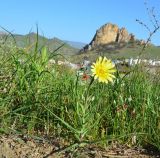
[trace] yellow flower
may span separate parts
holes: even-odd
[[[116,77],[112,74],[115,72],[116,72],[116,70],[114,64],[110,61],[112,60],[110,60],[105,57],[104,58],[100,57],[99,57],[96,62],[97,63],[93,63],[92,67],[91,65],[91,70],[94,77],[96,79],[97,79],[97,77],[99,82],[103,82],[108,83],[108,81],[113,82],[113,78],[114,78]]]

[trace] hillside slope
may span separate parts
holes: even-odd
[[[75,55],[79,50],[79,49],[72,47],[68,44],[57,38],[49,39],[43,36],[39,35],[38,36],[38,49],[40,49],[44,46],[47,46],[49,50],[51,53],[58,49],[59,50],[55,52],[58,53],[59,53],[66,56]],[[30,33],[26,35],[22,35],[14,34],[13,36],[9,35],[0,35],[0,38],[6,40],[4,41],[8,44],[16,44],[16,46],[23,48],[27,48],[34,49],[37,39],[37,34],[35,33]],[[59,49],[57,48],[62,47]]]

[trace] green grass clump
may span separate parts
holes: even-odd
[[[91,78],[88,82],[82,81],[75,71],[69,69],[64,66],[52,65],[49,64],[49,56],[46,47],[44,47],[38,51],[37,49],[31,50],[20,49],[12,46],[8,48],[5,45],[0,48],[0,124],[0,131],[8,133],[15,131],[27,134],[40,135],[46,134],[50,136],[62,137],[72,142],[92,142],[104,144],[107,144],[115,140],[120,143],[125,143],[129,145],[146,145],[151,144],[160,149],[160,93],[160,83],[158,74],[152,75],[139,69],[135,70],[125,77],[122,77],[117,70],[115,82],[114,83],[104,84],[99,83]]]

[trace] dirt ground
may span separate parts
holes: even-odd
[[[50,140],[43,138],[44,139],[37,138],[39,137],[31,138],[27,137],[18,135],[1,135],[0,138],[0,158],[160,158],[160,152],[152,150],[151,148],[148,150],[140,148],[130,148],[122,146],[123,145],[109,147],[105,149],[100,148],[95,146],[96,145],[89,145],[82,148],[83,147],[75,149],[77,150],[71,151],[64,151],[60,149],[63,148],[58,141],[58,140],[54,139],[50,139]],[[57,151],[61,151],[61,153],[59,152],[55,152]]]

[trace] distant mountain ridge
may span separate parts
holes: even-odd
[[[73,47],[80,49],[81,49],[87,44],[82,42],[69,41],[65,40],[63,41]]]
[[[0,30],[0,35],[5,35],[6,33],[7,32],[1,31]]]
[[[69,45],[74,48],[78,49],[82,49],[86,44],[86,43],[74,41],[64,40],[62,40],[56,37],[50,38],[48,38],[39,34],[40,39],[41,38],[44,38],[50,40],[54,40],[52,39],[59,41],[60,43],[63,42]],[[32,37],[36,36],[36,33],[32,32],[29,33],[25,35],[17,34],[13,34],[13,36],[15,36],[28,37],[26,36]],[[8,33],[3,31],[0,31],[0,36],[3,35],[8,35]]]
[[[43,46],[47,46],[50,52],[51,52],[61,47],[57,52],[63,55],[72,55],[76,54],[79,50],[78,48],[74,47],[67,43],[70,43],[65,41],[64,41],[57,38],[58,37],[50,38],[50,39],[44,36],[40,35],[38,35],[38,44],[40,49]],[[37,34],[33,32],[30,33],[25,35],[15,34],[12,35],[14,36],[9,36],[11,35],[7,34],[7,41],[10,42],[14,43],[16,40],[16,44],[19,48],[20,47],[24,48],[35,44],[37,39]],[[2,33],[1,35],[0,33],[0,38],[5,37],[6,34]]]

